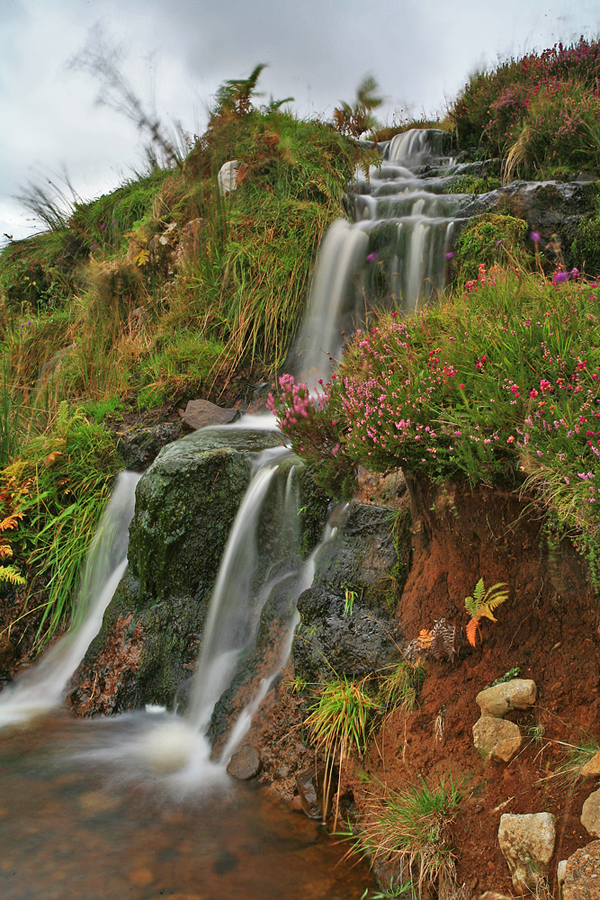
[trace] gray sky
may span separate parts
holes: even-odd
[[[443,112],[446,102],[452,101],[475,69],[561,41],[600,35],[600,6],[593,0],[342,0],[120,0],[0,0],[0,231],[19,237],[40,229],[13,196],[29,181],[41,182],[47,177],[59,183],[64,171],[80,196],[86,200],[114,187],[142,166],[140,136],[131,122],[105,106],[95,104],[99,86],[90,76],[68,69],[68,62],[82,51],[95,27],[100,26],[108,42],[123,49],[123,69],[139,96],[167,122],[179,121],[191,133],[201,131],[216,88],[225,80],[248,75],[257,63],[269,63],[258,85],[267,96],[296,98],[292,108],[301,116],[320,115],[328,119],[339,100],[352,101],[360,79],[369,72],[375,75],[386,98],[386,112],[379,117],[391,123],[397,110],[414,114]]]

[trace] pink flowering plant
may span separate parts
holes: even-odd
[[[312,394],[305,383],[296,383],[292,375],[284,374],[278,380],[278,392],[268,394],[267,406],[278,418],[278,424],[293,450],[312,467],[315,481],[331,495],[338,497],[352,492],[355,479],[355,467],[350,457],[341,452],[342,428],[332,419],[330,405],[331,398],[330,393],[331,385],[320,382],[319,387]]]
[[[339,370],[317,399],[311,402],[307,388],[284,379],[282,394],[273,403],[282,429],[300,455],[316,462],[319,457],[337,466],[361,464],[378,471],[398,467],[437,479],[461,478],[522,490],[552,514],[557,523],[586,542],[600,536],[600,319],[595,286],[574,279],[559,285],[509,270],[481,270],[477,282],[445,306],[432,307],[415,316],[385,315],[371,329],[359,332],[347,348]]]

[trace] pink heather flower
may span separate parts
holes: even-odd
[[[454,252],[447,252],[445,255],[445,259],[449,260],[453,258],[454,258],[455,255]]]
[[[538,392],[536,389],[532,389],[529,394],[529,397],[533,399],[534,399],[538,396]]]
[[[513,443],[515,440],[514,435],[513,437],[512,435],[507,438],[507,443]]]
[[[535,244],[539,244],[541,238],[540,237],[539,233],[533,231],[529,234],[531,239]]]
[[[372,263],[376,261],[378,257],[378,253],[375,251],[367,255],[366,260],[367,262]]]
[[[519,391],[518,386],[514,383],[511,387],[511,391],[513,395],[515,398],[519,398],[521,395]]]
[[[543,378],[540,382],[540,388],[543,394],[544,393],[548,392],[551,390],[552,386],[550,382],[544,379]]]
[[[554,273],[552,281],[552,285],[557,285],[562,284],[569,280],[570,275],[566,272],[559,271]]]

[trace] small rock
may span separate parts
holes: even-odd
[[[325,771],[324,766],[321,765],[316,768],[313,766],[296,774],[296,784],[304,813],[311,819],[323,819],[323,783]]]
[[[179,411],[183,421],[192,429],[197,430],[210,425],[224,425],[229,424],[235,421],[239,418],[240,414],[238,410],[231,408],[222,408],[208,401],[199,399],[188,402],[185,411]]]
[[[586,777],[590,777],[600,775],[600,750],[586,764],[581,767],[580,772],[581,776]]]
[[[243,745],[232,757],[227,767],[227,773],[239,780],[249,780],[255,777],[260,770],[261,762],[259,753],[257,749],[250,745]]]
[[[563,860],[559,861],[557,867],[557,881],[560,886],[564,883],[566,871],[567,860],[563,859]]]
[[[476,697],[476,701],[480,708],[482,716],[501,718],[513,709],[527,709],[534,705],[537,697],[537,688],[535,682],[530,679],[516,679],[482,690]]]
[[[595,841],[579,849],[566,862],[566,868],[562,892],[562,900],[596,900],[600,895],[600,841]]]
[[[512,899],[503,894],[493,891],[487,891],[479,896],[478,900],[512,900]]]
[[[600,790],[597,790],[590,794],[583,805],[581,817],[581,823],[592,836],[600,837]]]
[[[498,761],[508,762],[521,746],[522,738],[519,727],[514,723],[493,717],[482,716],[473,727],[474,746],[486,756]]]
[[[498,834],[499,845],[512,876],[513,887],[518,894],[524,894],[537,889],[540,879],[547,876],[549,863],[553,854],[556,836],[555,825],[555,816],[547,813],[521,815],[505,814],[501,816]]]

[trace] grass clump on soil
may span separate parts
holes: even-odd
[[[349,755],[353,751],[363,754],[366,748],[370,714],[377,708],[377,702],[365,692],[364,683],[344,677],[340,679],[336,678],[321,688],[318,701],[310,707],[308,715],[304,723],[310,731],[311,739],[317,750],[322,750],[325,758],[324,793],[323,802],[323,817],[325,822],[328,814],[334,766],[337,764],[339,770],[338,785],[334,815],[334,831],[339,813],[339,797],[341,782],[341,773]]]
[[[460,807],[461,795],[451,777],[432,788],[422,778],[420,784],[409,785],[397,792],[386,791],[382,798],[374,802],[355,840],[355,850],[370,859],[372,863],[383,863],[394,872],[390,887],[400,886],[403,891],[413,890],[419,898],[434,887],[440,900],[451,900],[456,890],[456,869],[448,831]]]

